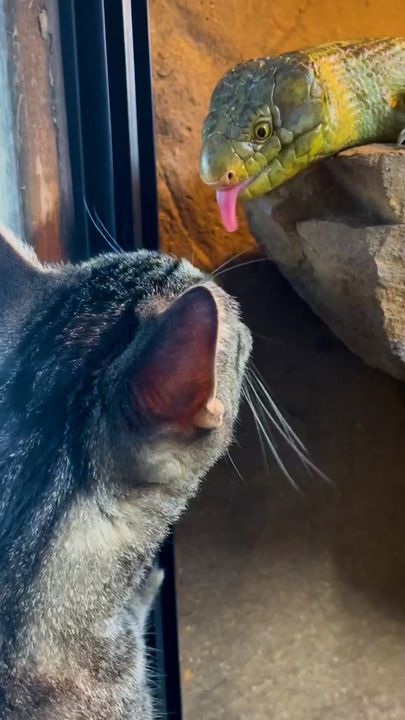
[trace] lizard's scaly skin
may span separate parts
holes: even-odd
[[[203,180],[218,190],[231,188],[245,200],[269,192],[321,157],[329,156],[345,148],[375,142],[395,142],[405,125],[405,38],[385,38],[333,43],[300,51],[245,62],[226,73],[213,92],[209,112],[203,124],[200,172]],[[259,119],[267,124],[268,137],[261,141],[254,133]]]

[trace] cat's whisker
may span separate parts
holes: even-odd
[[[117,250],[115,246],[108,237],[99,226],[96,221],[87,204],[86,200],[84,198],[84,203],[86,211],[91,222],[96,230],[106,243],[113,252],[117,254]]]
[[[96,211],[94,212],[98,219],[98,222],[96,220],[89,208],[85,197],[83,200],[86,211],[90,220],[97,231],[107,244],[115,253],[120,254],[124,253],[122,249],[98,217]],[[101,222],[101,228],[98,223]]]
[[[260,388],[266,400],[286,432],[298,445],[304,453],[308,454],[307,448],[289,424],[271,396],[269,391],[261,374],[252,361],[249,371],[250,377],[255,379],[255,381]]]
[[[277,339],[271,338],[255,332],[251,330],[251,333],[254,337],[269,343],[272,344],[277,344],[281,345],[285,343]]]
[[[259,392],[261,389],[256,378],[251,374],[247,379],[247,380],[254,395],[254,397],[258,403],[258,408],[268,421],[269,420],[277,431],[287,442],[297,454],[302,454],[306,459],[307,455],[307,451],[302,451],[300,447],[283,423],[284,419],[280,412],[280,419],[276,414],[275,418],[271,411],[274,410],[273,405],[268,403],[269,397],[271,400],[271,396],[267,393],[263,398],[268,402],[264,402]],[[260,390],[255,386],[255,382]]]
[[[266,262],[270,262],[270,258],[256,258],[251,260],[247,260],[247,261],[230,267],[226,267],[215,274],[215,279],[224,274],[231,271],[235,270],[254,264]]]
[[[266,415],[263,411],[262,407],[255,402],[256,398],[255,394],[252,395],[249,393],[250,398],[255,412],[260,418],[263,425],[266,425],[267,421]],[[266,430],[267,434],[270,438],[273,445],[277,448],[277,444],[273,434],[269,428],[267,423]],[[253,390],[251,379],[247,371],[246,381],[249,387]]]
[[[276,462],[281,470],[285,476],[289,481],[296,491],[302,494],[302,490],[291,475],[288,470],[276,449],[275,446],[270,437],[268,431],[263,423],[260,418],[256,408],[255,408],[254,412],[255,412],[257,424],[258,424],[261,430],[263,439],[265,440]],[[250,406],[252,410],[254,406],[252,400],[251,401]],[[246,388],[246,392],[249,397],[249,393]]]
[[[267,434],[263,432],[262,424],[259,421],[257,409],[255,406],[252,398],[247,387],[244,385],[243,395],[252,414],[256,429],[258,441],[260,446],[264,466],[267,473],[269,473],[269,468],[267,452],[266,447],[264,441],[264,436]],[[247,383],[247,376],[245,380]]]
[[[307,448],[293,430],[273,400],[257,368],[253,365],[253,369],[249,368],[249,376],[247,379],[255,396],[263,411],[287,443],[296,454],[304,465],[308,472],[312,472],[329,484],[333,481],[310,459]],[[274,412],[275,417],[271,414]]]
[[[227,451],[227,456],[233,468],[238,476],[244,484],[244,485],[248,486],[248,484],[246,480],[240,471],[230,453],[230,451]]]
[[[123,249],[119,244],[115,237],[113,236],[99,216],[96,209],[94,207],[94,214],[97,221],[99,225],[103,230],[106,235],[107,235],[111,242],[116,248],[118,253],[123,254],[124,254],[124,250]]]
[[[247,250],[243,250],[228,258],[221,264],[210,273],[209,276],[210,279],[215,279],[217,273],[227,266],[232,262],[243,255],[251,251]]]
[[[251,384],[252,391],[267,417],[273,424],[283,438],[299,458],[309,473],[310,471],[314,472],[325,481],[329,483],[331,482],[329,478],[316,466],[306,454],[304,454],[293,440],[275,420],[259,395],[253,384]]]
[[[269,472],[269,468],[266,451],[263,441],[260,427],[257,422],[255,409],[254,408],[245,386],[245,384],[242,389],[242,394],[252,414],[256,429],[258,441],[260,446],[263,462],[264,467],[267,473]]]

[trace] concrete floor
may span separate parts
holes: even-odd
[[[232,457],[244,478],[243,482],[229,464],[220,463],[208,479],[177,531],[178,580],[185,720],[405,720],[405,390],[402,384],[364,365],[342,346],[291,290],[275,269],[265,262],[226,274],[228,288],[241,298],[246,320],[254,332],[269,339],[256,337],[255,360],[279,404],[311,452],[312,458],[334,481],[333,487],[316,477],[311,479],[281,441],[278,447],[304,494],[297,494],[270,459],[268,471],[264,468],[252,418],[244,410],[238,436],[240,446],[233,446]]]

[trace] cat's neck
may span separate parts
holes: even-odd
[[[42,666],[45,673],[60,662],[59,639],[62,632],[65,639],[65,658],[60,668],[69,656],[73,662],[78,636],[85,645],[89,638],[98,637],[102,643],[108,628],[121,626],[124,614],[133,606],[137,591],[154,560],[157,550],[184,507],[184,502],[176,498],[162,500],[161,494],[149,489],[140,489],[128,500],[117,500],[115,506],[110,501],[108,514],[103,509],[102,497],[93,497],[72,504],[65,517],[61,519],[57,532],[44,551],[38,573],[25,590],[24,597],[18,592],[8,599],[0,612],[0,638],[3,630],[8,637],[7,606],[12,605],[12,616],[18,619],[19,646],[23,649],[23,654]]]
[[[89,617],[98,622],[112,616],[141,583],[146,572],[152,564],[158,549],[173,524],[184,509],[184,500],[156,497],[156,490],[139,490],[128,500],[118,500],[113,504],[109,498],[108,511],[104,511],[102,498],[93,496],[84,502],[73,503],[66,517],[62,519],[55,537],[46,552],[37,586],[42,614],[48,615],[48,621],[64,616],[79,625],[88,623]],[[67,595],[66,588],[71,589]]]

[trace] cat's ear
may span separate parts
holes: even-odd
[[[218,308],[213,294],[205,286],[196,286],[183,294],[155,319],[153,333],[144,350],[131,384],[134,401],[140,414],[150,421],[156,423],[173,423],[179,426],[210,428],[218,427],[222,423],[223,405],[216,397],[216,361],[218,334]]]
[[[15,309],[26,301],[33,289],[38,283],[38,279],[44,276],[43,268],[34,252],[31,248],[20,241],[8,230],[0,226],[0,314],[11,308]]]

